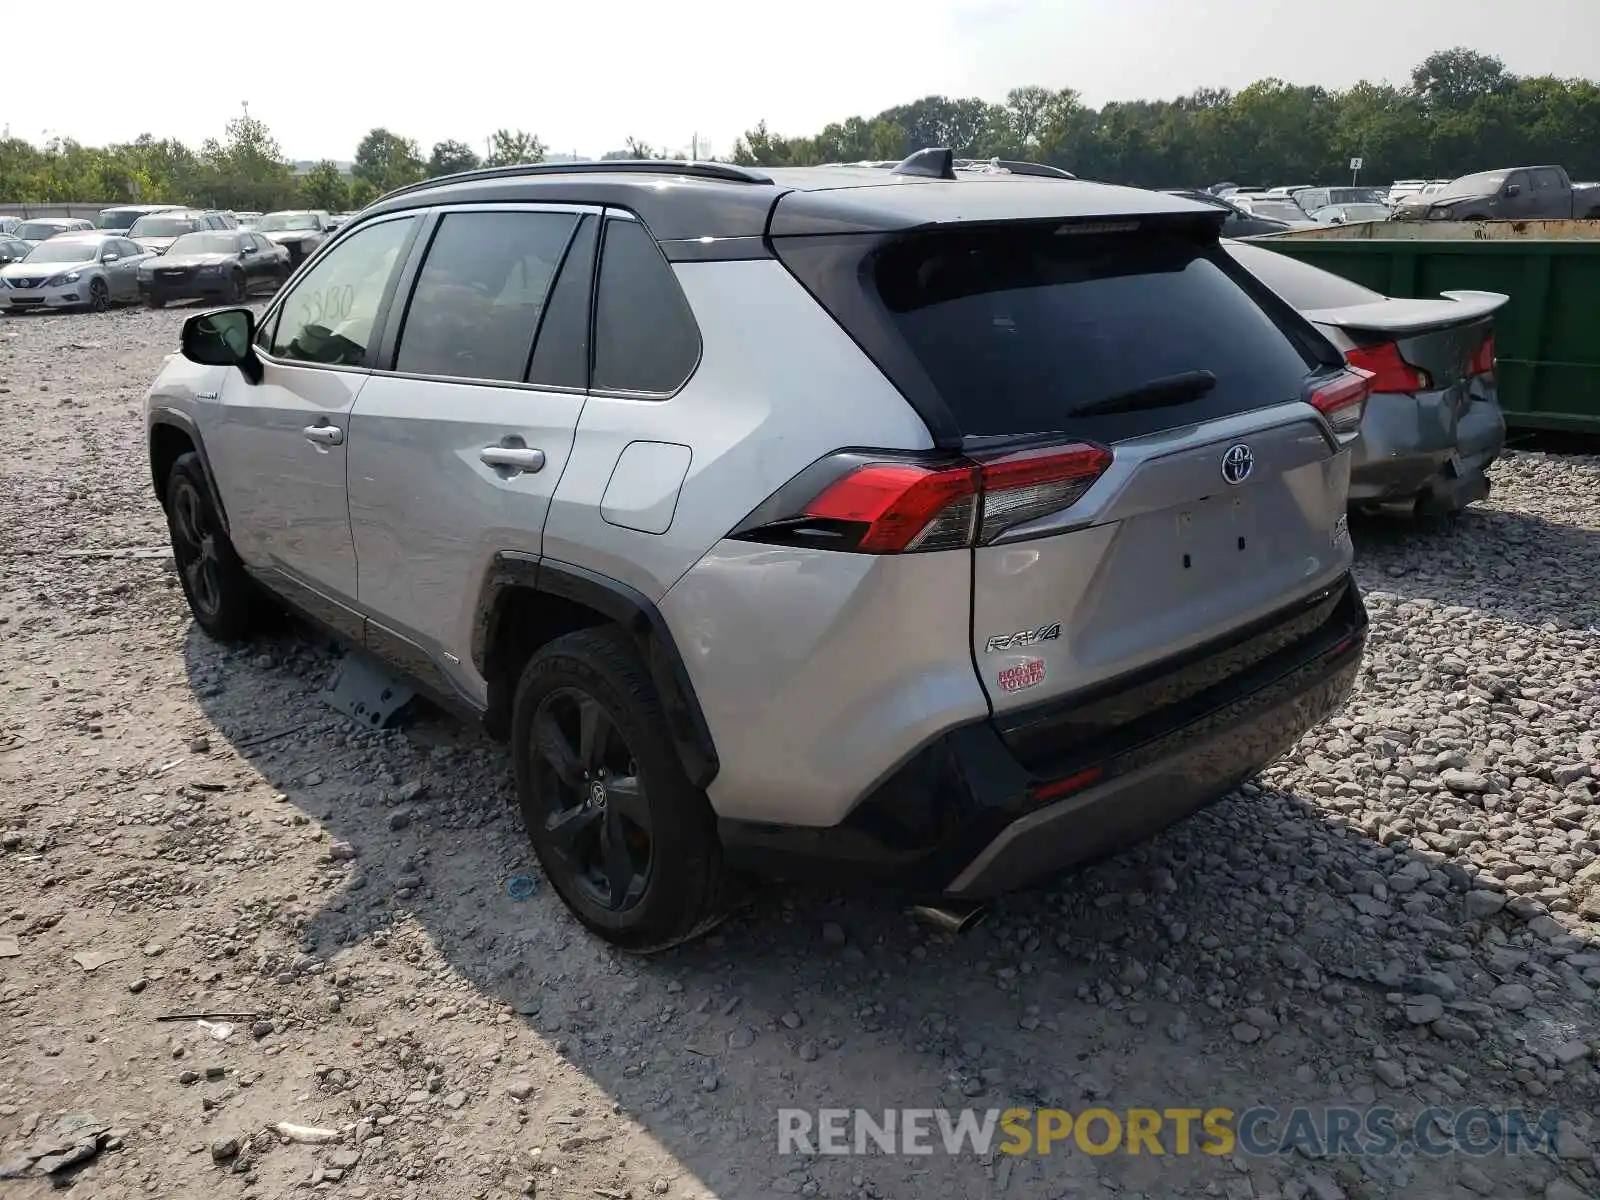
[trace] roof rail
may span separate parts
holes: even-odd
[[[914,152],[889,170],[894,174],[952,180],[957,178],[954,171],[954,152],[948,148],[926,148]]]
[[[555,176],[579,174],[674,174],[734,183],[772,184],[772,177],[755,170],[723,162],[659,159],[614,159],[513,165],[484,168],[427,179],[389,191],[378,199],[383,200],[448,183],[523,177]]]

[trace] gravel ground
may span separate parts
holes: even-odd
[[[921,927],[880,899],[775,889],[704,942],[647,962],[622,957],[582,933],[548,889],[512,900],[507,877],[535,870],[513,813],[503,750],[441,716],[382,735],[354,728],[316,699],[334,661],[324,646],[292,636],[228,652],[193,631],[164,553],[164,527],[149,488],[137,405],[183,318],[182,310],[4,320],[0,334],[0,1157],[0,1194],[286,1196],[308,1187],[350,1197],[762,1197],[1493,1196],[1569,1200],[1598,1194],[1600,918],[1600,459],[1516,454],[1497,469],[1495,499],[1441,532],[1358,526],[1360,572],[1375,623],[1366,668],[1351,705],[1253,784],[1146,847],[998,906],[987,924],[961,940]],[[1111,1107],[1391,1106],[1406,1119],[1428,1107],[1558,1109],[1564,1123],[1552,1149],[1512,1156],[1129,1155],[778,1156],[779,1107]],[[313,1145],[281,1123],[328,1130],[337,1140]]]

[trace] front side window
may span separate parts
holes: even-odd
[[[601,251],[596,308],[593,387],[602,390],[649,393],[673,393],[688,379],[700,357],[700,337],[691,310],[671,270],[648,231],[634,220],[608,220]]]
[[[286,299],[274,326],[263,343],[270,354],[294,361],[332,365],[364,366],[380,308],[399,260],[418,219],[413,216],[374,223],[354,233],[330,253],[318,259],[314,267],[300,279]]]
[[[399,340],[395,369],[404,373],[513,382],[523,381],[550,286],[578,222],[577,214],[550,212],[458,212],[444,215],[419,274]]]

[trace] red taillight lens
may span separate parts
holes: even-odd
[[[853,549],[873,553],[890,553],[919,549],[948,549],[967,545],[971,539],[977,489],[977,470],[970,466],[936,470],[910,464],[875,464],[862,467],[827,488],[804,508],[804,516],[868,526]]]
[[[1470,373],[1474,375],[1492,374],[1495,368],[1496,351],[1494,334],[1490,331],[1471,360]]]
[[[1395,343],[1383,343],[1375,346],[1354,349],[1347,352],[1346,359],[1351,366],[1370,372],[1373,376],[1370,391],[1374,393],[1408,393],[1425,390],[1432,385],[1428,374],[1404,362]]]
[[[787,541],[823,546],[831,543],[806,537],[808,521],[838,523],[860,530],[851,541],[832,540],[833,547],[871,553],[944,550],[986,544],[1009,528],[1073,505],[1111,465],[1112,454],[1101,447],[1077,444],[1020,452],[982,461],[942,467],[905,463],[872,463],[861,466],[824,488],[794,516],[771,521],[743,535],[768,539],[777,534]]]
[[[1310,403],[1320,411],[1336,434],[1354,433],[1359,430],[1366,402],[1372,390],[1373,374],[1365,369],[1353,367],[1316,386],[1308,398]]]

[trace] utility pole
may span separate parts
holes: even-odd
[[[690,161],[698,161],[698,136],[697,131],[692,134],[691,150]]]

